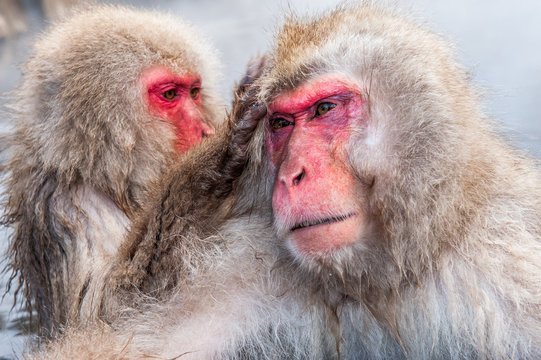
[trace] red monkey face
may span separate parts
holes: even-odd
[[[201,141],[203,137],[210,135],[214,133],[213,127],[205,122],[203,115],[200,90],[201,86],[201,80],[198,76],[190,74],[176,75],[164,67],[157,67],[148,70],[144,73],[142,79],[144,88],[147,94],[147,102],[150,110],[153,115],[159,117],[173,125],[176,131],[178,141],[176,145],[176,150],[181,154],[197,143]]]
[[[269,107],[268,128],[266,142],[271,163],[276,167],[277,173],[274,186],[272,205],[279,234],[283,236],[295,252],[313,257],[328,254],[334,250],[359,240],[364,221],[363,214],[355,200],[355,179],[347,165],[345,147],[351,134],[351,126],[363,116],[363,103],[360,94],[359,86],[346,80],[344,76],[336,75],[327,75],[316,79],[276,98]]]

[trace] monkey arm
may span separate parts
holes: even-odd
[[[204,239],[214,233],[228,217],[235,199],[232,192],[234,182],[242,173],[247,162],[247,148],[252,134],[258,122],[265,114],[265,108],[255,105],[255,91],[244,88],[237,91],[237,98],[228,122],[213,136],[185,155],[171,170],[155,188],[153,199],[136,224],[119,252],[118,261],[113,265],[111,281],[106,287],[110,287],[110,294],[118,293],[114,289],[125,289],[123,297],[130,299],[134,293],[134,287],[140,292],[160,298],[189,276],[186,269],[199,268],[198,257],[192,254],[206,254],[215,246],[225,245]],[[105,309],[112,308],[105,303]]]
[[[229,119],[215,134],[187,152],[183,156],[158,183],[150,188],[149,200],[134,223],[130,232],[120,247],[116,257],[109,265],[92,276],[87,292],[82,295],[79,312],[84,317],[94,318],[98,316],[107,321],[111,321],[117,316],[115,309],[130,307],[141,302],[140,293],[163,299],[180,283],[188,281],[193,273],[204,271],[205,261],[216,248],[226,246],[225,241],[216,236],[216,231],[229,217],[236,198],[233,192],[235,181],[243,172],[248,160],[248,144],[259,121],[265,114],[266,108],[255,104],[257,88],[253,83],[264,71],[266,61],[264,57],[251,62],[245,76],[235,90],[235,99]]]

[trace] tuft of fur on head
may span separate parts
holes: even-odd
[[[7,159],[4,169],[8,174],[6,180],[4,222],[15,229],[9,249],[10,268],[19,278],[19,284],[27,298],[28,306],[37,308],[39,317],[48,329],[65,320],[52,318],[58,315],[57,307],[62,309],[70,292],[76,297],[85,288],[86,276],[82,264],[75,264],[78,256],[89,256],[95,252],[91,243],[96,236],[92,232],[81,234],[89,222],[111,223],[111,219],[126,216],[131,220],[140,209],[147,196],[148,188],[177,157],[174,147],[176,139],[173,126],[147,112],[140,76],[144,70],[162,64],[178,74],[189,72],[199,74],[202,79],[201,98],[205,121],[216,124],[222,120],[225,108],[218,94],[217,83],[220,77],[216,53],[209,44],[193,27],[182,20],[167,14],[108,5],[91,7],[73,13],[69,18],[55,24],[36,41],[31,57],[24,66],[22,82],[11,96],[14,100],[10,107],[14,117],[13,132],[5,139]],[[80,201],[82,193],[96,193],[111,201],[111,213],[103,215],[98,209],[91,210],[98,218],[92,220]],[[121,241],[114,232],[104,241],[113,241],[115,249]],[[126,225],[121,235],[129,228],[129,220],[122,220]],[[63,287],[74,281],[80,285]]]

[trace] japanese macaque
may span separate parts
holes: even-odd
[[[65,21],[52,26],[35,44],[33,55],[25,65],[22,82],[13,96],[14,130],[8,138],[8,160],[4,168],[7,172],[5,195],[6,199],[4,221],[14,229],[9,248],[9,267],[17,278],[30,310],[36,310],[40,325],[50,334],[67,323],[78,320],[78,302],[86,290],[88,279],[114,256],[118,247],[147,198],[148,188],[180,155],[214,131],[214,127],[225,115],[225,108],[217,93],[218,63],[215,51],[192,27],[180,19],[159,13],[112,6],[101,6],[79,11]]]
[[[289,18],[277,36],[275,46],[258,77],[234,107],[228,127],[186,156],[165,178],[108,270],[91,281],[83,303],[112,325],[72,333],[47,350],[57,358],[82,353],[85,348],[98,357],[159,358],[272,359],[536,359],[541,357],[541,176],[535,162],[507,145],[481,110],[477,96],[444,40],[390,11],[367,5],[340,7],[318,18]]]

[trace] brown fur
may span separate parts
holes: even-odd
[[[8,160],[4,168],[7,172],[4,222],[14,229],[9,249],[9,266],[23,291],[29,310],[36,309],[41,327],[51,332],[68,321],[78,320],[77,304],[86,289],[88,277],[112,256],[146,198],[149,186],[166,170],[177,156],[174,150],[176,139],[172,126],[148,112],[139,78],[143,71],[155,65],[162,65],[181,75],[188,71],[199,74],[204,81],[201,96],[206,122],[220,122],[223,107],[214,82],[219,77],[214,51],[190,26],[179,19],[158,13],[111,6],[100,6],[76,13],[67,20],[54,25],[35,43],[33,55],[25,65],[23,80],[13,96],[14,130],[8,139]]]
[[[490,120],[480,111],[477,97],[449,48],[439,37],[387,10],[367,5],[345,6],[313,19],[290,18],[282,29],[265,68],[238,109],[251,109],[232,113],[232,121],[245,125],[237,138],[234,125],[190,155],[155,189],[155,198],[118,259],[105,273],[112,274],[112,283],[102,284],[106,276],[94,280],[84,301],[91,308],[99,302],[102,317],[112,320],[116,342],[130,341],[129,350],[164,357],[231,359],[538,359],[541,355],[541,176],[537,164],[506,144],[494,129]],[[262,112],[278,95],[326,73],[340,73],[360,83],[369,108],[347,144],[350,165],[363,191],[358,201],[370,218],[368,230],[358,242],[314,260],[292,252],[274,232],[270,202],[275,175],[265,154],[264,135],[268,126]],[[248,146],[247,168],[230,187],[242,166],[242,154],[225,155]],[[217,161],[206,167],[196,161],[207,150]],[[248,145],[244,141],[256,121],[257,125]],[[115,353],[115,347],[101,349],[104,357]],[[125,316],[110,316],[123,308]]]

